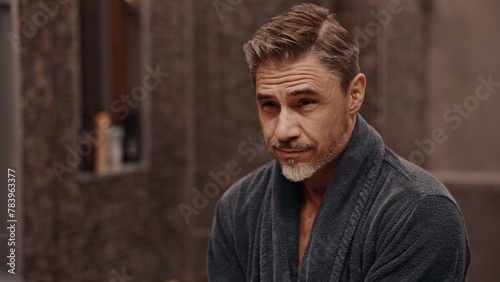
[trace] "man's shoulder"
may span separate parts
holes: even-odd
[[[375,198],[367,212],[367,217],[359,233],[371,240],[367,245],[361,245],[377,253],[366,279],[376,281],[380,280],[401,281],[407,280],[408,273],[415,277],[420,277],[422,281],[454,281],[461,280],[469,264],[470,256],[464,222],[458,206],[446,188],[439,180],[423,169],[399,157],[387,148],[376,189]],[[398,265],[407,272],[392,271],[395,268],[386,268],[390,265]]]
[[[412,201],[417,201],[417,200],[429,197],[442,197],[443,199],[447,199],[455,203],[453,198],[447,189],[437,178],[427,171],[412,163],[402,158],[389,149],[386,149],[386,152],[382,169],[382,173],[385,174],[384,180],[385,184],[385,189],[390,189],[390,193],[395,195],[402,194]]]

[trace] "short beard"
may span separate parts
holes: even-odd
[[[287,163],[282,165],[282,173],[289,181],[294,182],[300,182],[306,179],[311,177],[315,172],[334,160],[336,155],[332,153],[334,152],[329,152],[321,161],[313,166],[301,165],[297,165],[295,159],[287,159]]]

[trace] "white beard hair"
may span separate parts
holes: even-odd
[[[316,171],[323,167],[334,159],[335,155],[330,151],[319,163],[313,166],[303,165],[297,165],[295,159],[288,159],[285,165],[282,165],[282,174],[289,180],[293,182],[300,182],[306,179],[311,177]]]
[[[310,177],[318,170],[313,167],[309,166],[300,166],[296,167],[285,165],[283,166],[282,167],[282,172],[285,177],[289,180],[293,182],[300,182]]]

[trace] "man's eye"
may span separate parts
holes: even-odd
[[[265,102],[267,103],[263,103],[262,106],[264,108],[275,108],[277,105],[275,103],[269,102]]]
[[[301,100],[299,102],[300,107],[301,106],[305,106],[309,105],[313,103],[313,101],[305,99]]]

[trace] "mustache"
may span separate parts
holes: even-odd
[[[279,150],[285,149],[292,150],[299,150],[314,149],[315,147],[314,145],[306,143],[299,142],[295,140],[290,140],[292,141],[281,141],[271,142],[269,145],[271,148]]]

